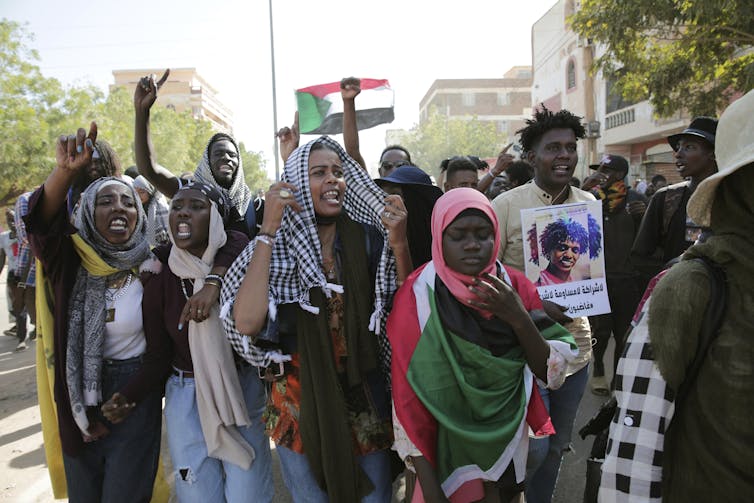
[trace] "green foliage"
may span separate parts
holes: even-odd
[[[94,119],[97,123],[98,129],[98,137],[110,143],[120,160],[123,171],[130,166],[135,165],[133,151],[134,117],[133,100],[125,88],[117,87],[112,89],[109,95],[97,108]]]
[[[133,147],[134,117],[133,98],[127,89],[120,87],[113,88],[107,97],[97,88],[91,85],[65,88],[57,79],[44,77],[37,64],[39,60],[38,54],[28,47],[33,38],[25,27],[15,22],[0,18],[0,134],[3,140],[0,144],[0,206],[12,205],[18,195],[41,184],[55,165],[54,153],[55,143],[60,134],[74,134],[78,127],[88,128],[91,121],[97,121],[99,137],[109,142],[119,156],[123,170],[134,163]],[[213,132],[210,122],[197,120],[189,112],[179,113],[156,105],[151,114],[151,132],[157,161],[177,175],[194,171]],[[241,146],[247,183],[252,190],[269,186],[261,153],[247,151]]]
[[[601,69],[606,76],[617,79],[617,89],[628,100],[649,99],[657,115],[667,118],[684,109],[692,115],[717,115],[737,92],[746,92],[754,86],[754,0],[693,1],[689,0],[582,0],[580,9],[571,19],[573,29],[581,36],[605,46],[606,52],[595,61],[595,69]]]
[[[402,146],[406,147],[415,163],[426,171],[437,176],[439,172],[440,163],[445,159],[457,155],[475,155],[479,157],[495,157],[501,148],[501,139],[494,124],[480,121],[475,118],[470,120],[458,119],[449,119],[433,107],[426,121],[411,129],[406,137],[400,141]]]
[[[17,188],[27,186],[35,180],[34,173],[39,170],[48,170],[53,160],[53,152],[49,149],[53,142],[49,122],[44,118],[63,97],[63,90],[58,82],[44,78],[35,63],[39,59],[38,54],[27,46],[32,37],[20,24],[2,19],[0,23],[0,134],[3,140],[0,144],[0,205],[6,205],[14,201],[2,196],[10,191],[22,192]]]
[[[248,186],[255,195],[258,190],[266,191],[269,187],[271,182],[267,175],[265,170],[266,162],[262,156],[261,152],[247,151],[242,141],[239,146],[246,182]]]

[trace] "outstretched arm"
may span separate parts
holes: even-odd
[[[295,149],[298,148],[300,140],[299,121],[298,112],[295,112],[294,121],[291,127],[283,127],[276,133],[279,143],[279,150],[282,161],[285,163]]]
[[[497,158],[496,164],[491,168],[485,176],[480,179],[477,185],[477,189],[481,192],[485,194],[494,179],[506,170],[514,160],[513,155],[507,153],[508,149],[514,144],[510,143],[502,149]]]
[[[92,121],[88,135],[82,127],[78,129],[76,135],[60,136],[56,144],[56,166],[44,183],[44,193],[39,203],[41,220],[46,224],[51,222],[56,214],[65,203],[68,191],[81,169],[91,164],[94,146],[97,136],[97,124]]]
[[[134,142],[135,160],[139,173],[167,197],[172,198],[179,187],[179,183],[177,177],[164,168],[158,166],[154,159],[153,149],[150,132],[150,110],[156,99],[158,90],[166,81],[170,73],[169,68],[157,82],[154,75],[142,77],[134,92],[135,120]]]
[[[368,169],[360,152],[360,147],[356,117],[355,100],[356,96],[361,93],[360,83],[360,79],[353,77],[349,77],[341,80],[340,84],[344,110],[343,115],[343,136],[346,152],[360,165],[365,169]]]

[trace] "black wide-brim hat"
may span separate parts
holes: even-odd
[[[704,139],[714,148],[718,120],[711,117],[695,117],[692,121],[688,128],[684,129],[681,133],[675,134],[668,137],[668,143],[670,144],[674,151],[677,151],[679,142],[684,136],[689,136]]]
[[[431,178],[422,170],[416,166],[408,165],[398,167],[394,170],[386,177],[375,179],[375,183],[382,188],[386,184],[392,184],[410,188],[423,196],[433,202],[443,195],[442,189],[432,184]]]

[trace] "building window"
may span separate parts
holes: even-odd
[[[616,83],[622,72],[620,69],[617,75],[608,77],[606,84],[606,113],[608,114],[617,111],[635,104],[640,100],[631,100],[624,98],[617,88]]]
[[[497,95],[497,104],[500,106],[506,106],[510,104],[509,95],[508,93],[504,92],[498,92]]]
[[[498,133],[507,134],[508,132],[508,122],[506,121],[497,121],[497,129]]]
[[[466,107],[471,107],[475,105],[475,94],[473,93],[466,92],[462,93],[462,105]]]
[[[576,86],[576,74],[575,61],[572,59],[570,59],[567,64],[567,90],[574,89]]]

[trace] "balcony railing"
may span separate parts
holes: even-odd
[[[633,107],[618,111],[605,117],[605,129],[610,129],[628,124],[635,122],[635,110]]]

